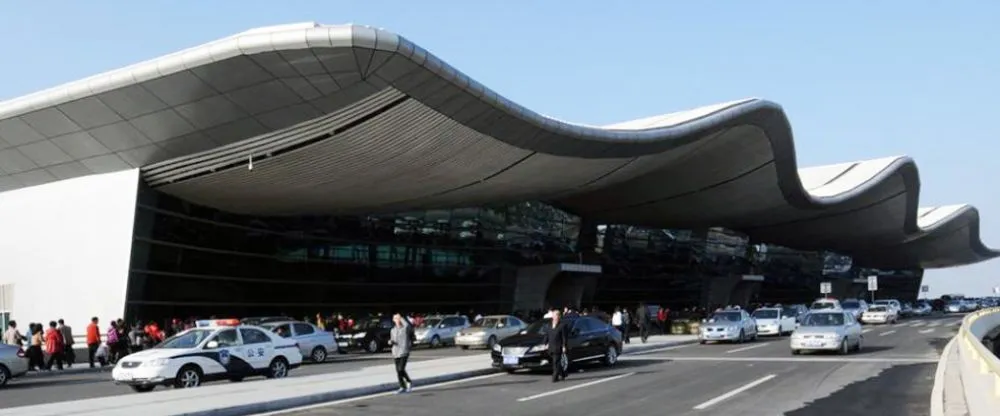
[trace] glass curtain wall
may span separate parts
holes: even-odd
[[[399,310],[422,313],[468,311],[485,313],[510,311],[517,266],[569,261],[578,257],[573,251],[579,230],[579,220],[543,204],[526,203],[507,206],[425,211],[389,215],[262,218],[232,214],[192,204],[144,187],[140,191],[127,305],[129,319],[161,319],[200,316],[243,316],[283,314],[296,317],[345,313],[389,312]]]

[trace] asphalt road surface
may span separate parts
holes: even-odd
[[[612,369],[592,367],[571,374],[566,382],[554,383],[544,374],[496,374],[420,388],[407,395],[383,394],[320,405],[280,413],[290,416],[489,415],[627,415],[631,414],[805,416],[896,415],[918,416],[929,415],[929,399],[936,363],[945,344],[957,331],[961,316],[947,316],[910,319],[894,325],[866,326],[864,351],[846,356],[827,354],[790,355],[787,337],[766,339],[744,344],[683,345],[622,357],[619,365]]]
[[[66,401],[113,396],[124,394],[136,394],[127,386],[116,385],[111,381],[110,367],[100,372],[89,372],[39,376],[31,375],[16,379],[9,383],[6,388],[0,390],[0,409],[5,408]],[[298,377],[325,373],[356,370],[368,366],[391,364],[393,359],[389,353],[370,354],[362,353],[334,354],[327,363],[317,364],[307,363],[290,373],[288,377]],[[417,361],[453,357],[472,354],[487,354],[488,350],[463,350],[456,348],[427,349],[419,348],[412,353],[411,361]],[[248,378],[244,383],[254,383],[265,378]]]

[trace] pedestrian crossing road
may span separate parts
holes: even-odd
[[[554,415],[575,414],[619,416],[623,414],[805,416],[890,415],[929,416],[929,398],[935,367],[941,351],[960,326],[960,316],[940,316],[905,320],[896,324],[865,327],[865,346],[863,351],[845,356],[822,354],[790,355],[787,337],[764,338],[747,344],[717,344],[672,346],[621,357],[619,365],[610,369],[597,366],[584,368],[562,383],[552,383],[545,374],[495,374],[433,386],[426,386],[404,395],[381,394],[277,413],[292,416],[317,416],[446,415],[450,414],[491,415]]]

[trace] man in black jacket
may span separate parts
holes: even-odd
[[[647,340],[649,335],[649,311],[644,303],[640,303],[636,312],[635,317],[637,325],[639,329],[641,341],[645,344]]]
[[[567,376],[566,367],[568,367],[568,357],[565,357],[567,350],[569,334],[569,329],[566,323],[561,320],[561,313],[558,309],[554,309],[551,316],[552,324],[546,334],[545,341],[548,345],[549,358],[552,364],[552,381],[557,382],[561,380],[565,380]],[[563,359],[566,359],[567,366],[563,367]]]

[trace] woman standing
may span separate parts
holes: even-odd
[[[406,371],[406,367],[410,351],[412,347],[412,339],[410,333],[410,324],[400,313],[393,316],[394,327],[390,331],[390,342],[392,355],[394,359],[397,376],[400,387],[396,394],[407,393],[412,392],[412,382]]]

